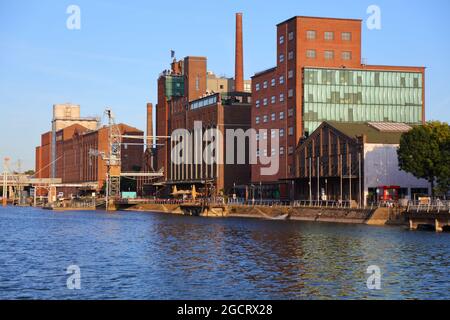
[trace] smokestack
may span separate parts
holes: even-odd
[[[243,59],[243,36],[242,17],[242,13],[236,13],[236,36],[235,59],[235,92],[244,92],[244,81],[243,76],[244,72]]]
[[[153,107],[152,103],[147,103],[147,124],[146,133],[147,137],[150,137],[153,136]],[[147,148],[150,149],[153,147],[153,139],[150,138],[147,138],[146,144],[147,142]]]

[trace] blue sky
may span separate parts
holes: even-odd
[[[450,122],[450,23],[448,17],[450,2],[446,0],[415,1],[391,0],[352,1],[344,0],[290,1],[286,0],[268,1],[255,0],[239,1],[230,0],[224,1],[173,1],[41,0],[0,0],[0,157],[10,156],[15,163],[20,158],[25,169],[34,169],[34,147],[40,143],[40,133],[50,130],[51,108],[54,103],[72,102],[81,105],[83,116],[102,115],[106,106],[112,107],[119,121],[144,129],[146,102],[156,102],[156,80],[160,72],[168,67],[171,49],[175,50],[179,58],[188,55],[208,56],[208,69],[218,74],[232,76],[234,71],[234,13],[240,11],[244,13],[245,73],[248,79],[253,73],[275,65],[275,25],[295,15],[355,18],[367,20],[366,8],[373,3],[381,8],[382,29],[378,30],[363,29],[363,56],[369,64],[427,66],[426,83],[427,118]],[[67,7],[72,4],[78,5],[81,10],[81,30],[66,29]]]

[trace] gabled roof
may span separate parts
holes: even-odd
[[[379,129],[384,127],[387,128],[395,128],[395,123],[346,123],[329,121],[325,123],[351,138],[355,138],[363,136],[366,136],[366,143],[385,144],[399,144],[402,134],[408,131],[412,128],[403,124],[397,124],[399,128],[403,128],[404,129],[389,130]]]

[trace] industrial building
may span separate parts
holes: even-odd
[[[96,192],[100,192],[104,187],[107,172],[106,161],[102,155],[107,155],[109,151],[109,126],[99,127],[99,121],[94,118],[79,118],[80,106],[68,105],[54,105],[53,131],[42,134],[41,139],[41,145],[36,148],[36,170],[35,179],[54,178],[61,178],[61,184],[55,186],[58,193],[62,192],[65,196]],[[122,172],[139,172],[142,166],[143,140],[123,138],[121,146],[121,166]],[[135,128],[122,124],[117,124],[117,128],[121,135],[143,137],[143,132]],[[61,114],[61,110],[66,111]]]
[[[362,21],[354,19],[321,18],[296,16],[277,25],[277,45],[276,66],[255,74],[252,79],[252,127],[258,129],[280,129],[280,150],[275,150],[268,144],[266,150],[258,150],[260,154],[265,153],[269,155],[274,152],[280,159],[279,173],[271,176],[261,174],[262,164],[252,165],[252,183],[261,187],[264,198],[289,198],[293,190],[288,180],[295,177],[295,150],[301,139],[310,135],[325,121],[334,121],[346,123],[383,122],[396,122],[410,124],[422,124],[425,120],[425,67],[410,67],[367,65],[363,60],[361,54],[361,39]]]
[[[402,134],[413,128],[406,124],[378,122],[358,123],[330,122],[323,122],[309,137],[302,140],[295,152],[296,166],[295,178],[290,181],[295,187],[295,191],[292,195],[292,199],[311,200],[351,201],[363,205],[385,201],[396,201],[402,199],[416,199],[420,196],[431,194],[428,181],[416,178],[412,175],[399,169],[397,152]]]
[[[171,136],[176,129],[185,129],[192,133],[196,130],[194,122],[201,122],[200,135],[204,134],[207,129],[216,128],[224,134],[227,128],[249,130],[251,123],[251,82],[244,79],[243,54],[242,14],[236,14],[236,58],[235,79],[218,77],[207,71],[207,58],[189,56],[181,60],[174,59],[171,65],[171,69],[162,72],[158,80],[158,102],[156,106],[156,128],[157,136],[162,137]],[[164,170],[164,177],[160,182],[161,186],[166,186],[166,193],[170,191],[173,186],[180,188],[191,188],[193,184],[198,188],[210,188],[213,194],[230,193],[240,186],[244,189],[250,181],[250,164],[208,164],[202,159],[199,164],[174,164],[171,158],[173,143],[169,140],[158,143],[156,150],[156,171]],[[225,153],[225,140],[217,149],[221,154]],[[199,145],[205,147],[204,143],[200,141]]]

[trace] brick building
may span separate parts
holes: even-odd
[[[109,149],[109,127],[103,127],[96,130],[89,129],[79,124],[73,124],[60,130],[56,131],[55,146],[56,157],[54,162],[55,166],[55,178],[62,178],[62,183],[57,189],[58,192],[63,192],[66,196],[89,192],[98,192],[102,190],[106,179],[106,164],[102,157],[93,156],[90,151],[96,151],[103,152],[107,154]],[[123,172],[135,172],[140,170],[142,164],[143,146],[143,141],[126,138],[122,140],[121,155],[122,160],[121,164]],[[51,159],[52,147],[52,132],[46,132],[41,137],[41,145],[36,148],[36,178],[50,178],[52,163]],[[117,125],[117,126],[122,135],[130,135],[143,136],[143,132],[135,128],[122,124]]]
[[[273,151],[280,156],[280,168],[278,174],[271,176],[261,176],[261,165],[252,165],[252,183],[262,184],[263,196],[270,198],[276,197],[289,198],[291,185],[286,181],[294,177],[295,170],[294,153],[300,139],[310,134],[324,121],[354,122],[377,121],[419,124],[425,122],[425,67],[372,66],[362,63],[361,52],[361,20],[349,19],[319,18],[296,16],[277,25],[277,62],[275,67],[255,74],[252,78],[253,105],[252,110],[252,127],[258,129],[280,129],[280,149]],[[259,153],[270,153],[271,148],[269,143],[267,150],[258,150]]]
[[[250,128],[251,100],[251,95],[248,91],[251,87],[251,82],[243,80],[243,57],[242,14],[236,14],[236,63],[235,78],[218,78],[211,72],[207,72],[207,57],[197,57],[189,56],[180,61],[174,60],[170,70],[163,71],[158,80],[158,102],[156,108],[156,132],[159,137],[171,136],[174,130],[185,129],[194,134],[194,123],[197,121],[202,122],[201,134],[205,133],[208,128],[218,128],[223,134],[228,128],[246,130]],[[235,185],[247,185],[250,180],[250,167],[248,163],[244,165],[209,165],[203,160],[198,165],[176,165],[172,163],[171,156],[172,145],[170,141],[159,141],[156,150],[156,171],[164,170],[164,178],[161,183],[170,186],[176,185],[181,188],[190,188],[193,184],[200,188],[210,185],[218,193],[222,191],[228,194]],[[218,148],[219,152],[224,153],[226,140]],[[170,192],[170,187],[165,190]],[[205,147],[204,143],[199,143]]]

